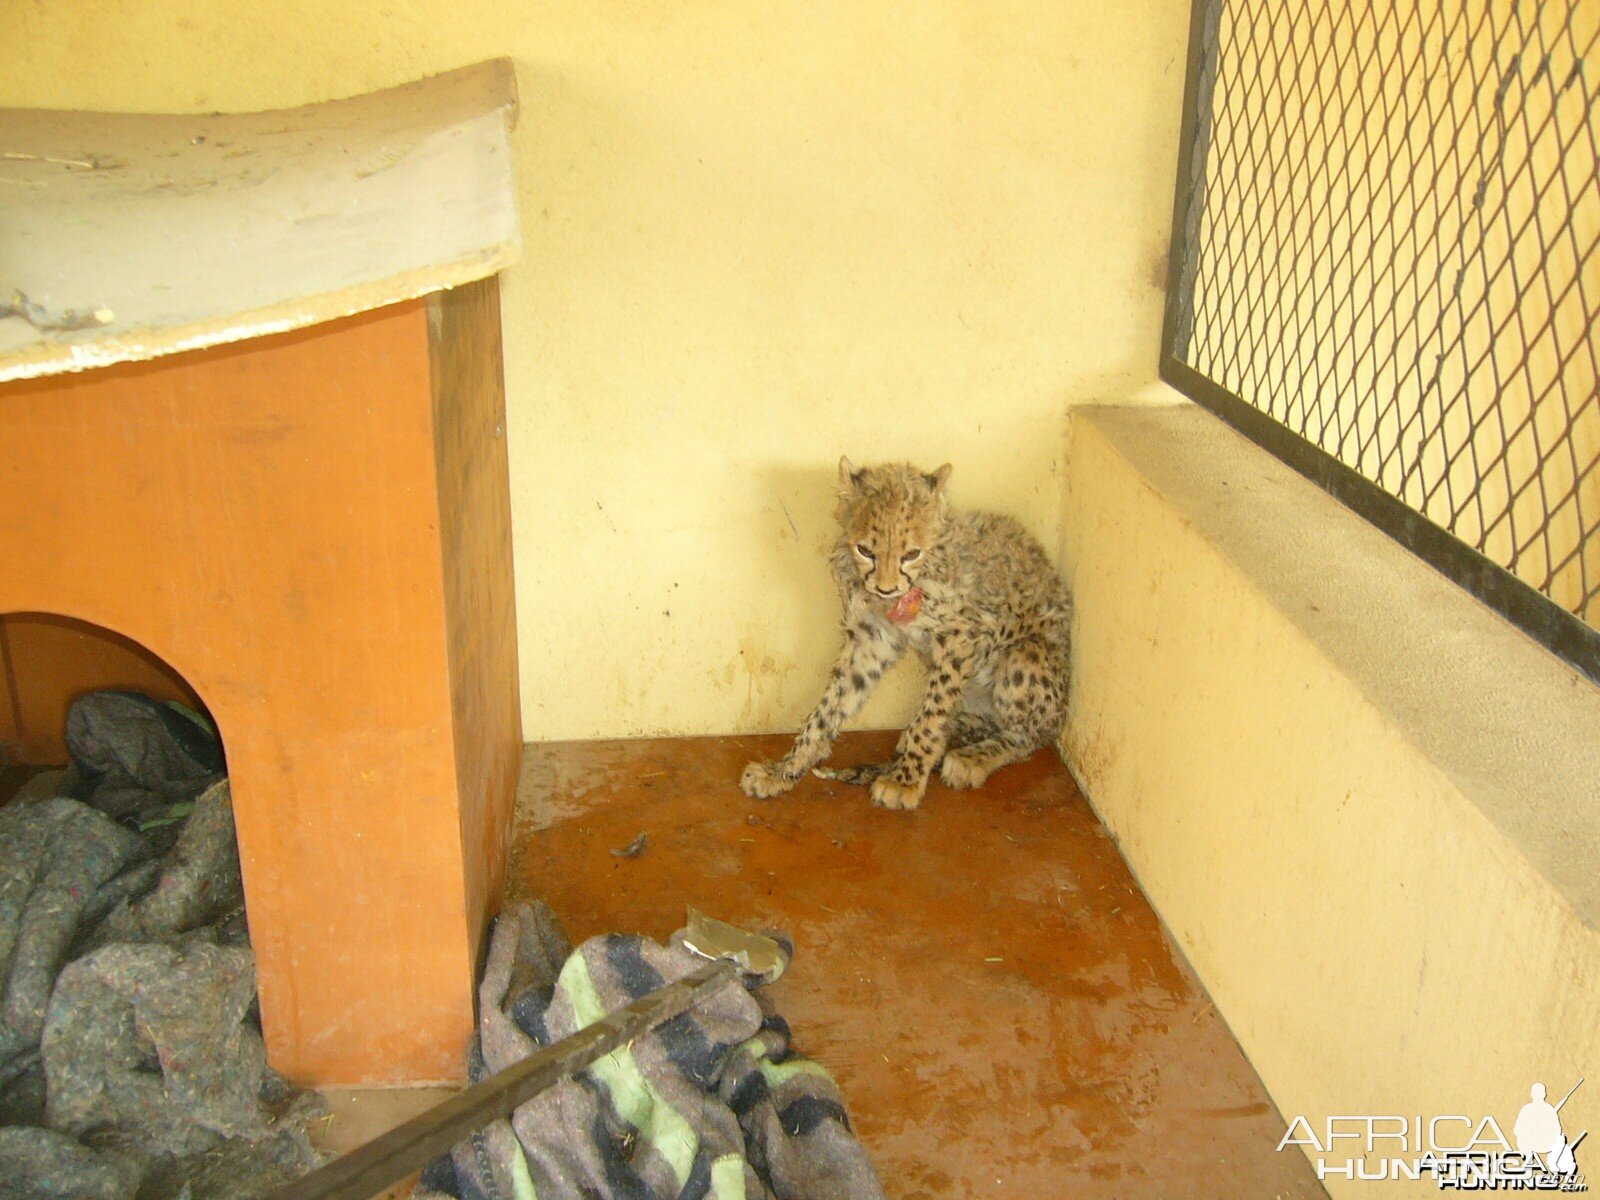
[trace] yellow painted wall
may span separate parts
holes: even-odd
[[[791,728],[810,705],[832,658],[836,605],[821,557],[830,536],[830,489],[838,456],[954,462],[957,502],[1015,512],[1050,546],[1059,530],[1064,413],[1072,404],[1117,396],[1153,376],[1188,15],[1187,0],[1094,4],[1039,0],[818,0],[812,3],[525,0],[77,0],[0,5],[0,104],[147,110],[243,110],[310,102],[381,87],[495,55],[515,56],[524,106],[517,144],[526,253],[505,280],[504,312],[525,730],[530,739]],[[909,678],[863,713],[862,724],[890,724],[907,710]]]

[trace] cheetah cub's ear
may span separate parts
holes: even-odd
[[[862,476],[866,472],[856,468],[846,456],[841,456],[839,467],[839,478],[840,494],[849,495],[858,492]]]
[[[953,469],[951,463],[946,463],[933,472],[924,476],[932,495],[937,498],[944,498],[948,481]]]

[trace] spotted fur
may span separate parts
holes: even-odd
[[[950,510],[946,497],[950,465],[928,474],[904,463],[858,470],[845,458],[840,465],[838,517],[841,533],[830,559],[843,604],[844,645],[818,705],[803,724],[789,753],[777,762],[751,762],[742,774],[741,789],[754,798],[783,794],[827,757],[843,723],[856,713],[872,689],[909,647],[927,662],[930,677],[919,710],[901,737],[892,763],[821,774],[870,785],[873,802],[893,810],[918,807],[934,768],[951,787],[978,787],[999,767],[1024,759],[1059,736],[1066,712],[1071,603],[1065,586],[1034,539],[1010,517]],[[919,612],[907,621],[890,620],[891,609],[914,587],[923,591]]]

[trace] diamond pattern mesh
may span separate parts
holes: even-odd
[[[1319,447],[1592,625],[1600,624],[1600,403],[1595,320],[1600,301],[1600,0],[1416,0],[1208,0],[1200,32],[1202,62],[1177,310],[1175,357]]]

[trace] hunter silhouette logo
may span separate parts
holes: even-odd
[[[1564,1136],[1558,1112],[1582,1083],[1581,1079],[1557,1105],[1547,1103],[1545,1084],[1535,1082],[1530,1090],[1530,1100],[1519,1112],[1513,1131],[1519,1153],[1540,1162],[1546,1172],[1562,1179],[1577,1174],[1574,1152],[1576,1142],[1569,1144]]]
[[[1560,1111],[1585,1080],[1581,1079],[1555,1104],[1548,1103],[1545,1084],[1535,1082],[1512,1127],[1514,1146],[1494,1116],[1438,1115],[1433,1117],[1388,1115],[1333,1115],[1318,1132],[1304,1116],[1295,1116],[1277,1149],[1300,1145],[1311,1158],[1319,1179],[1334,1177],[1369,1181],[1432,1178],[1440,1189],[1484,1191],[1588,1191],[1586,1182],[1578,1168],[1575,1153],[1588,1131],[1569,1140],[1562,1127]]]

